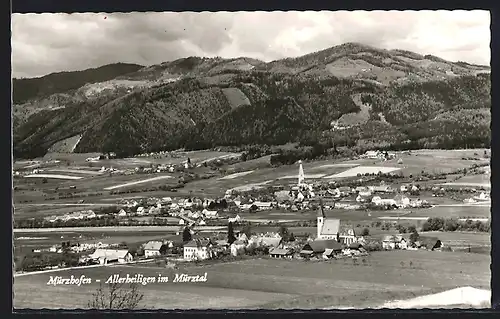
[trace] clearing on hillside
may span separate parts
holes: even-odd
[[[221,180],[232,179],[243,176],[247,175],[253,172],[255,170],[249,170],[251,171],[247,171],[236,173],[232,173],[234,174],[227,175],[221,178],[218,178]]]
[[[373,166],[358,166],[337,174],[324,177],[325,178],[339,178],[354,177],[358,175],[356,174],[376,174],[380,172],[384,173],[388,173],[399,170],[402,168],[395,167]]]

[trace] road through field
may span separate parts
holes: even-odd
[[[106,190],[111,190],[115,189],[120,188],[131,186],[143,183],[145,183],[158,180],[170,178],[174,178],[172,176],[168,175],[164,176],[159,176],[143,180],[132,182],[127,183],[104,188]]]
[[[113,232],[117,232],[128,231],[135,232],[139,231],[143,232],[150,231],[165,231],[170,232],[179,230],[179,226],[104,226],[102,227],[69,227],[47,228],[14,228],[13,231],[15,233],[38,233],[61,232],[107,232],[105,231]],[[196,230],[203,231],[210,231],[226,229],[226,226],[196,226]]]

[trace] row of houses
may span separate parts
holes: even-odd
[[[44,217],[45,220],[49,222],[63,221],[76,220],[91,219],[96,218],[99,216],[92,210],[83,210],[85,211],[80,211],[69,213],[63,215],[57,216],[50,216]]]
[[[386,235],[382,240],[382,249],[387,250],[399,249],[403,250],[410,249],[415,249],[424,248],[430,250],[436,250],[442,248],[442,242],[438,238],[434,237],[424,237],[419,240],[412,243],[409,239],[409,237],[404,235]]]

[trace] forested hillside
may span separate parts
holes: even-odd
[[[79,98],[75,95],[67,94],[71,102],[58,109],[44,109],[30,116],[16,127],[14,133],[14,149],[16,157],[34,157],[43,155],[51,145],[59,141],[81,134],[82,138],[76,147],[75,152],[113,151],[125,156],[143,152],[177,148],[198,149],[220,146],[240,146],[248,144],[275,145],[293,142],[311,146],[320,145],[322,150],[344,145],[361,151],[371,148],[395,148],[434,147],[447,148],[488,146],[490,137],[490,76],[486,67],[450,62],[431,56],[424,56],[405,51],[387,51],[350,43],[294,59],[288,59],[267,63],[247,58],[229,59],[186,58],[135,71],[111,81],[126,81],[126,87],[109,88],[91,98]],[[371,68],[354,64],[340,68],[331,64],[347,57],[352,61],[372,61]],[[364,116],[351,116],[348,125],[338,120],[344,115],[355,114],[362,111]]]

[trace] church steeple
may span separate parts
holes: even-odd
[[[304,184],[305,176],[301,160],[299,160],[299,168],[298,181],[298,185],[299,187],[303,185]]]

